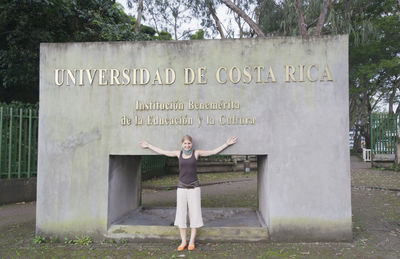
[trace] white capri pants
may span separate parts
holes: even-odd
[[[198,228],[204,226],[203,222],[201,210],[201,194],[200,187],[194,187],[196,188],[189,189],[181,188],[177,188],[177,200],[176,215],[174,225],[180,228],[187,228],[187,212],[189,209],[189,214],[190,228]]]

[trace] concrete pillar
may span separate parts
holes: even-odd
[[[268,192],[267,183],[268,183],[267,178],[267,155],[260,155],[258,156],[257,157],[257,165],[258,169],[257,178],[257,183],[258,203],[258,207],[260,215],[263,221],[263,223],[268,225],[269,219],[269,215],[267,199],[267,190]]]

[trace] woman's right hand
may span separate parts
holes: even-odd
[[[144,149],[147,148],[149,148],[149,143],[145,141],[140,141],[139,144],[140,147]]]

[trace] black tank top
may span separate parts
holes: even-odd
[[[182,156],[182,151],[180,152],[179,161],[179,181],[180,181],[185,184],[190,184],[198,180],[197,175],[197,161],[195,157],[195,150],[192,151],[192,155],[190,158],[184,159]]]

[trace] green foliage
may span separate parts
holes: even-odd
[[[154,36],[156,34],[156,30],[152,27],[144,25],[141,25],[140,28],[140,32],[150,36]]]
[[[376,1],[360,1],[355,1],[362,4],[357,10],[356,8],[350,17],[351,28],[350,33],[350,48],[349,55],[350,69],[349,73],[350,97],[350,123],[361,130],[367,141],[367,147],[370,147],[369,142],[369,122],[372,111],[373,113],[380,103],[384,103],[389,104],[389,113],[394,103],[399,103],[399,97],[397,93],[400,89],[400,50],[400,19],[396,14],[399,10],[395,0]],[[373,34],[367,32],[373,30]]]
[[[134,34],[135,19],[125,14],[121,5],[112,0],[57,0],[39,1],[23,0],[19,1],[9,0],[2,0],[0,6],[0,101],[9,103],[14,100],[36,103],[39,97],[38,91],[39,81],[39,44],[47,42],[79,42],[102,41],[119,41],[150,40],[155,34],[155,30],[147,26],[142,26],[139,35]]]
[[[161,31],[157,34],[159,35],[155,37],[155,39],[162,40],[172,40],[172,37],[170,33],[166,31]]]
[[[92,239],[91,238],[87,236],[83,236],[81,237],[75,236],[75,239],[64,238],[64,243],[67,244],[81,245],[85,245],[87,246],[93,243]]]
[[[64,243],[67,244],[74,244],[74,241],[73,240],[66,237],[64,239]]]
[[[90,237],[84,236],[86,237],[75,237],[77,238],[73,240],[74,244],[79,245],[83,245],[87,246],[93,243],[92,239]]]
[[[296,31],[297,29],[296,25],[297,23],[296,17],[292,16],[283,8],[273,0],[266,0],[266,2],[261,8],[259,21],[259,25],[267,36],[281,35],[280,30],[283,30],[284,34],[289,35],[295,33],[295,31],[288,32],[289,28],[295,28]]]
[[[392,170],[397,171],[395,172],[400,172],[400,165],[393,165]]]
[[[196,33],[190,36],[191,41],[192,40],[195,40],[204,39],[204,31],[205,30],[201,29],[197,31],[196,32]]]
[[[36,244],[42,244],[47,242],[47,241],[46,237],[39,236],[35,236],[33,242]]]

